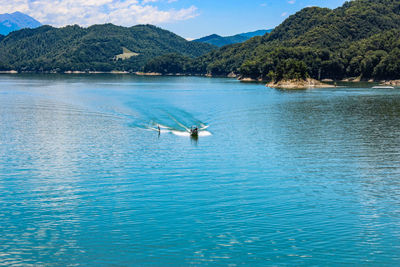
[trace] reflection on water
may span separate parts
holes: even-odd
[[[119,75],[1,75],[0,83],[0,265],[74,265],[245,265],[352,265],[396,265],[400,259],[400,91],[393,89],[351,88],[347,87],[289,92],[270,89],[258,84],[242,84],[234,80],[178,77],[138,77]],[[202,128],[198,139],[191,138],[188,129],[195,125]]]

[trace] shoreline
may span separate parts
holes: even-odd
[[[375,79],[364,80],[357,77],[344,78],[340,80],[326,79],[318,80],[309,78],[305,81],[297,81],[293,80],[287,81],[281,81],[277,83],[269,82],[261,79],[257,79],[246,77],[240,77],[233,73],[226,75],[197,74],[172,73],[164,74],[156,72],[144,72],[138,71],[134,72],[126,71],[119,71],[115,70],[111,71],[73,71],[71,70],[62,72],[50,71],[36,72],[38,71],[24,71],[20,72],[15,70],[1,70],[0,74],[71,74],[131,74],[139,76],[163,76],[167,77],[173,76],[180,77],[184,76],[191,77],[223,78],[230,78],[239,80],[240,82],[249,83],[266,83],[266,87],[288,89],[320,88],[331,88],[336,86],[329,83],[337,82],[356,83],[362,82],[378,84],[384,86],[384,85],[391,86],[400,87],[400,79],[386,80],[373,80]]]

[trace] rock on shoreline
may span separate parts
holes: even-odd
[[[317,88],[330,88],[335,87],[334,85],[326,84],[314,79],[309,78],[305,80],[284,80],[277,82],[271,82],[266,85],[266,87],[274,88],[287,89],[296,89]]]
[[[380,83],[381,85],[394,86],[400,86],[400,80],[391,80],[389,81],[383,81]]]
[[[136,75],[141,76],[162,76],[162,75],[161,73],[151,72],[135,72]]]
[[[10,71],[0,71],[0,74],[18,74],[18,71],[12,70],[8,70]]]

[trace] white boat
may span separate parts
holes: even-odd
[[[394,89],[394,87],[390,86],[375,86],[371,88],[375,89]]]

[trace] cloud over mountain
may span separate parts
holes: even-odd
[[[0,0],[0,6],[2,6],[2,12],[7,13],[18,11],[28,14],[45,24],[50,24],[56,26],[62,26],[70,24],[77,24],[85,26],[110,22],[117,25],[130,26],[140,23],[141,24],[147,23],[152,24],[168,23],[178,21],[185,20],[198,16],[196,6],[190,6],[186,8],[176,9],[172,8],[162,9],[158,7],[156,2],[172,3],[171,1],[155,0],[145,0],[141,1],[135,0],[88,0],[84,1],[70,0],[16,0],[12,1],[6,0]]]

